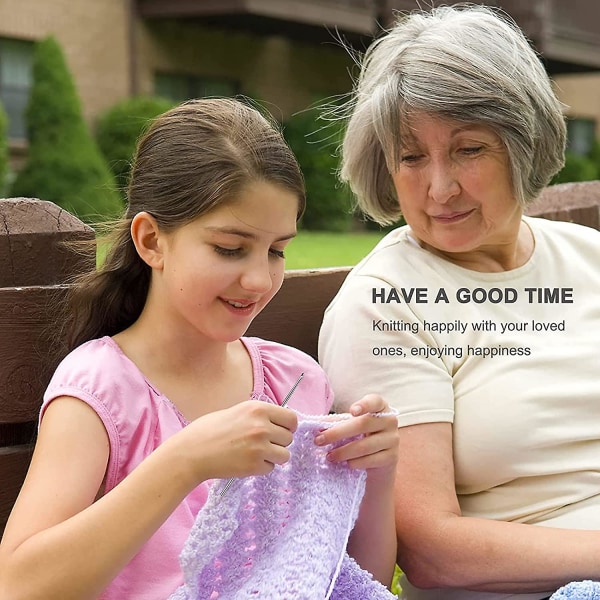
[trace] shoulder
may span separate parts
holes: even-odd
[[[533,232],[536,243],[535,258],[542,264],[548,264],[558,269],[557,265],[576,267],[576,272],[582,273],[587,272],[599,272],[598,265],[598,257],[600,253],[600,231],[586,226],[568,222],[553,221],[541,218],[526,217],[525,221],[530,227]]]
[[[322,323],[328,325],[334,318],[343,328],[350,327],[358,318],[371,318],[378,308],[384,306],[378,302],[381,297],[386,297],[392,292],[396,293],[403,288],[407,288],[409,294],[421,293],[419,289],[428,286],[431,281],[438,281],[443,266],[435,255],[423,249],[411,235],[409,226],[402,226],[388,233],[349,273],[339,290],[326,309]],[[351,335],[355,332],[347,331]]]
[[[525,222],[532,228],[535,236],[543,236],[557,242],[566,242],[577,245],[587,245],[591,244],[596,246],[600,245],[600,231],[590,227],[571,222],[557,221],[542,218],[530,217],[524,217]]]
[[[371,302],[374,293],[382,293],[381,289],[412,287],[415,281],[427,284],[430,278],[436,280],[444,264],[434,255],[421,247],[411,234],[411,230],[407,225],[391,231],[350,271],[338,293],[330,304],[326,314],[335,306],[337,311],[342,306],[348,306],[351,311],[358,305]]]
[[[48,386],[44,395],[40,418],[51,401],[60,396],[70,396],[81,400],[93,408],[103,421],[110,434],[122,429],[125,423],[138,422],[142,419],[143,414],[132,414],[136,411],[140,412],[147,403],[131,401],[149,396],[149,387],[144,377],[134,364],[124,355],[116,343],[109,336],[86,342],[68,354],[58,366]]]
[[[66,395],[66,388],[73,388],[80,392],[94,395],[100,392],[110,390],[123,385],[130,387],[144,384],[144,378],[136,367],[122,352],[115,342],[109,337],[105,337],[86,342],[67,355],[58,366],[49,384],[46,395],[51,395],[55,389],[60,389],[61,394]]]
[[[396,265],[399,259],[401,261],[414,253],[419,253],[421,249],[416,241],[414,241],[410,234],[410,229],[407,225],[395,229],[384,236],[378,243],[352,270],[350,275],[354,276],[365,275],[382,272],[391,264]]]
[[[323,370],[315,360],[305,353],[293,347],[255,337],[245,337],[244,342],[253,359],[255,376],[261,377],[261,391],[270,399],[279,405],[302,373],[305,374],[289,402],[290,407],[307,414],[325,414],[329,412],[333,399],[327,378]],[[255,391],[259,387],[255,381]]]

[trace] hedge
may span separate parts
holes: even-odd
[[[33,58],[33,83],[25,117],[29,144],[28,159],[24,168],[18,173],[11,190],[11,195],[42,198],[51,201],[75,214],[84,221],[91,222],[116,217],[122,208],[122,202],[116,190],[114,179],[83,119],[80,102],[73,79],[66,63],[61,47],[52,36],[36,43]]]

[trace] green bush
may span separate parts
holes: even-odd
[[[567,151],[565,159],[565,164],[561,171],[555,175],[551,182],[552,186],[554,184],[569,182],[587,181],[597,179],[599,175],[599,165],[592,157],[582,156],[568,152]]]
[[[590,161],[592,162],[596,170],[595,179],[600,179],[600,140],[596,139],[593,143],[589,156]]]
[[[1,104],[0,105],[0,197],[3,197],[6,185],[6,179],[8,171],[8,140],[7,136],[8,126],[8,118]]]
[[[173,104],[170,100],[148,96],[141,96],[123,100],[110,108],[99,116],[96,128],[96,140],[109,166],[115,177],[120,190],[126,190],[131,160],[135,151],[138,139],[152,119],[171,108]]]
[[[349,231],[354,221],[352,213],[352,196],[350,191],[338,182],[336,174],[339,164],[336,152],[341,139],[341,127],[337,122],[331,122],[320,128],[316,110],[307,110],[293,116],[284,124],[284,136],[297,157],[305,178],[307,194],[307,207],[300,225],[306,229],[334,231]]]
[[[115,217],[122,209],[122,202],[115,188],[114,179],[83,119],[80,103],[73,80],[58,42],[51,36],[36,44],[33,59],[33,83],[25,117],[29,143],[28,159],[24,168],[18,173],[11,190],[13,196],[36,197],[53,202],[88,222]]]

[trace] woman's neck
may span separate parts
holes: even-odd
[[[433,247],[423,242],[419,244],[432,253],[456,265],[469,270],[488,273],[514,270],[526,264],[531,257],[535,248],[535,239],[529,225],[522,220],[517,235],[514,239],[509,239],[506,243],[480,247],[474,250],[466,252],[446,252]]]

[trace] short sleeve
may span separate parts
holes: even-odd
[[[71,396],[88,404],[99,416],[108,434],[110,445],[110,455],[107,473],[106,488],[110,489],[138,464],[163,441],[182,428],[184,424],[174,407],[149,384],[138,369],[122,352],[110,337],[89,341],[71,352],[60,364],[54,374],[45,393],[40,413],[40,424],[48,404],[60,396]]]
[[[392,289],[390,283],[374,276],[351,273],[326,311],[319,338],[319,360],[328,376],[336,396],[334,411],[347,411],[351,404],[367,393],[378,393],[399,412],[398,423],[402,426],[432,422],[453,422],[454,402],[451,377],[442,360],[434,357],[424,360],[418,349],[435,343],[418,325],[419,319],[406,303],[387,303],[378,300]]]
[[[325,372],[313,358],[298,349],[277,343],[256,338],[243,338],[250,353],[257,352],[259,357],[252,359],[255,364],[255,377],[262,377],[263,390],[259,390],[255,384],[256,390],[265,394],[271,401],[280,404],[303,372],[303,378],[289,401],[289,406],[305,414],[315,415],[328,413],[333,403],[333,394]]]

